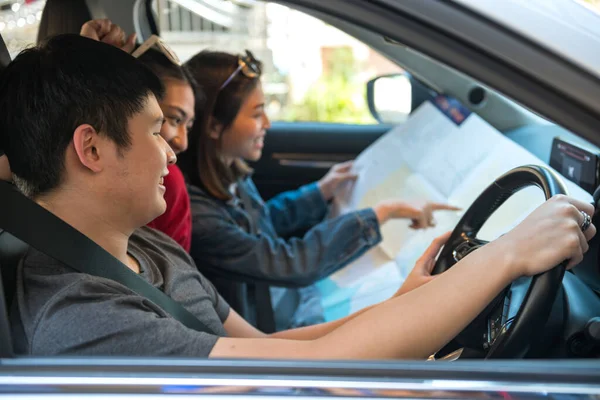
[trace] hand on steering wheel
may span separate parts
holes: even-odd
[[[547,201],[516,227],[498,240],[510,240],[515,250],[513,254],[521,255],[515,264],[516,268],[513,275],[515,279],[523,275],[533,276],[546,271],[543,266],[560,264],[571,257],[566,268],[569,269],[582,262],[584,253],[589,249],[588,242],[596,233],[596,227],[591,223],[584,233],[581,228],[584,221],[584,213],[590,216],[594,214],[594,207],[590,204],[562,195],[556,195]],[[538,234],[531,235],[531,231]]]
[[[484,352],[486,358],[511,358],[524,356],[548,319],[566,267],[570,268],[580,262],[588,248],[587,241],[596,234],[596,229],[588,218],[594,214],[594,206],[565,196],[566,191],[561,181],[548,169],[537,166],[525,166],[511,170],[491,184],[475,201],[460,220],[441,252],[432,273],[439,274],[449,269],[460,260],[487,243],[477,238],[477,234],[489,217],[512,195],[525,187],[536,186],[543,190],[547,201],[511,231],[496,241],[506,249],[503,256],[509,258],[509,264],[514,266],[509,273],[514,280],[522,276],[533,276],[522,290],[525,294],[516,315],[508,319],[510,291],[517,283],[508,287],[468,326],[455,339],[462,346]]]

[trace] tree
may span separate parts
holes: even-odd
[[[346,47],[332,48],[324,62],[324,72],[320,79],[311,86],[300,103],[287,106],[283,119],[290,121],[310,121],[348,123],[373,123],[374,120],[368,110],[364,96],[365,88],[364,83],[357,81],[359,66],[354,58],[351,48]]]

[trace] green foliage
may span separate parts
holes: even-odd
[[[375,122],[368,109],[365,98],[366,84],[357,81],[359,66],[354,59],[351,48],[337,48],[332,50],[331,55],[324,66],[324,73],[319,80],[310,87],[303,98],[299,103],[287,105],[282,119],[286,121],[311,121],[322,122],[355,123],[362,124]]]

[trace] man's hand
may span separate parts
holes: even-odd
[[[435,226],[435,223],[432,212],[442,210],[457,211],[461,208],[446,204],[430,202],[421,205],[413,204],[395,200],[388,200],[378,203],[374,208],[375,212],[380,225],[382,225],[389,220],[400,218],[412,220],[411,228],[416,229],[422,229]]]
[[[112,45],[125,51],[128,53],[132,52],[135,46],[136,34],[134,33],[126,37],[125,33],[118,25],[114,24],[108,19],[99,19],[86,22],[81,28],[80,35],[95,40]]]
[[[346,162],[334,165],[322,179],[318,181],[319,188],[324,198],[328,201],[333,198],[337,190],[343,183],[356,180],[357,175],[351,171],[353,165],[353,161],[348,161]]]
[[[431,273],[434,267],[436,260],[438,254],[451,235],[451,232],[448,232],[443,235],[437,237],[419,259],[410,273],[400,288],[394,295],[393,297],[397,297],[409,292],[433,280],[437,276],[432,276]]]

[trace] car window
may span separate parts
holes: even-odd
[[[341,31],[319,20],[298,11],[279,5],[260,2],[215,2],[211,8],[205,7],[188,9],[168,0],[157,0],[155,3],[161,35],[184,62],[202,49],[212,49],[240,53],[246,48],[252,51],[264,64],[263,84],[267,97],[268,113],[273,121],[304,121],[361,124],[372,124],[376,123],[368,108],[365,95],[367,81],[378,75],[401,72],[400,68],[364,44]]]
[[[19,1],[1,2],[0,7],[0,32],[5,41],[8,51],[13,59],[19,52],[25,48],[35,44],[43,8],[45,4],[45,0],[38,0],[36,1]]]

